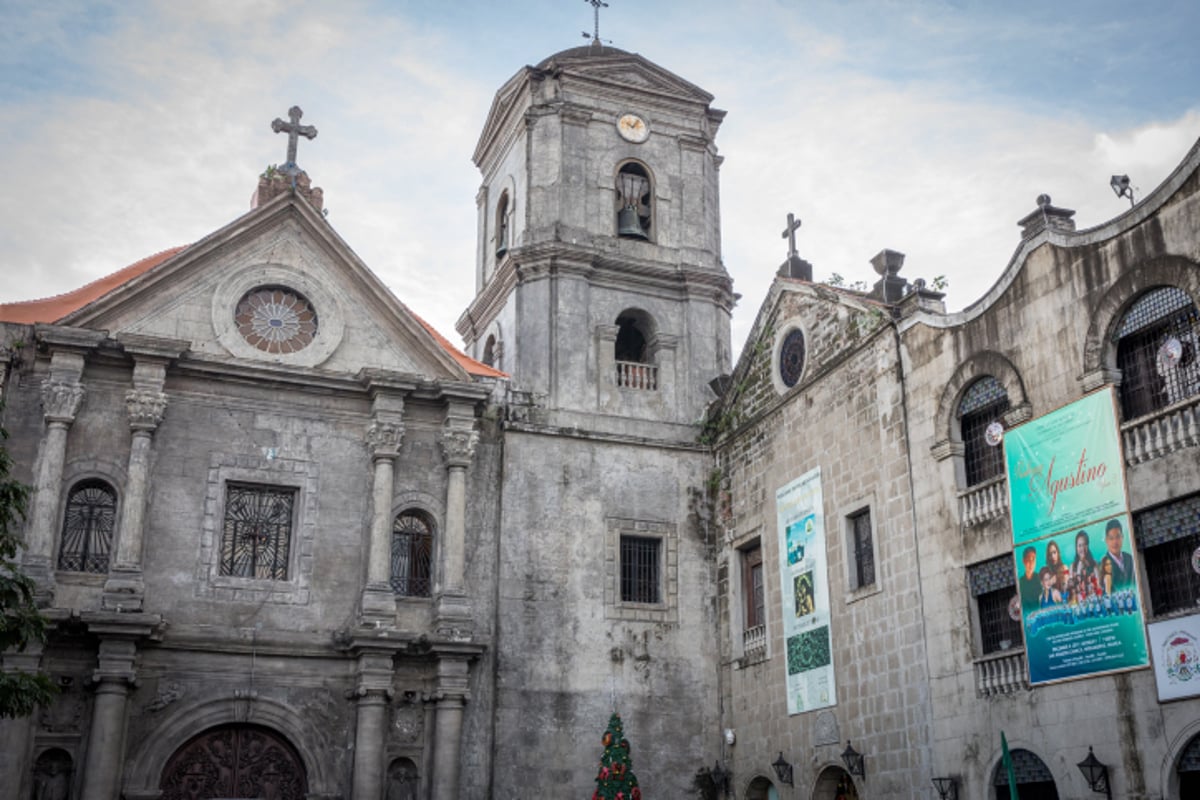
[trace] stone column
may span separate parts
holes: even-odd
[[[59,514],[68,432],[83,402],[85,391],[80,381],[85,358],[77,353],[54,352],[51,363],[51,373],[42,386],[42,400],[46,429],[39,447],[36,474],[23,561],[26,573],[36,582],[40,603],[53,604],[54,576],[53,552]]]
[[[376,414],[368,430],[367,439],[373,467],[372,501],[372,515],[367,560],[367,576],[361,599],[361,620],[362,624],[393,625],[395,621],[395,597],[390,585],[392,520],[391,511],[394,488],[394,462],[398,456],[404,432],[403,424],[397,419],[385,419]]]
[[[91,677],[95,692],[82,785],[81,800],[114,800],[118,794],[125,754],[124,747],[128,693],[136,677],[134,666],[137,648],[135,641],[124,638],[100,640],[98,667]]]
[[[115,563],[104,587],[103,602],[105,608],[121,611],[139,611],[143,609],[144,591],[142,568],[145,511],[148,501],[153,435],[163,418],[167,404],[167,396],[161,391],[165,378],[165,362],[142,363],[139,359],[134,368],[134,388],[126,393],[126,406],[132,433],[126,484],[118,533]]]
[[[472,460],[479,439],[471,409],[460,410],[452,409],[446,420],[443,431],[442,445],[447,465],[445,528],[440,550],[441,564],[441,583],[437,609],[437,628],[440,635],[458,639],[470,638],[473,626],[470,599],[465,590],[464,574],[466,517],[466,472]]]
[[[0,798],[17,797],[23,785],[28,789],[27,782],[32,770],[33,740],[40,711],[36,709],[31,715],[14,718],[0,718],[0,776],[9,776],[0,789]],[[10,650],[0,654],[0,672],[9,673],[20,672],[31,674],[40,670],[43,647],[41,643],[33,642],[22,652]]]
[[[385,742],[388,726],[388,712],[392,689],[392,655],[385,652],[368,652],[360,655],[358,661],[358,684],[351,694],[356,700],[356,722],[351,800],[382,800],[385,774]]]
[[[438,663],[437,690],[434,696],[436,703],[432,800],[457,800],[459,788],[462,725],[464,705],[469,698],[468,683],[469,666],[466,658],[442,655]]]

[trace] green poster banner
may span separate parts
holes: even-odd
[[[1136,570],[1131,546],[1129,516],[1122,514],[1020,546],[1014,554],[1030,681],[1031,685],[1147,666],[1149,662]]]
[[[1064,407],[1005,432],[1003,442],[1009,489],[1013,539],[1016,546],[1068,528],[1075,527],[1125,511],[1126,500],[1114,395],[1111,388],[1094,393]]]

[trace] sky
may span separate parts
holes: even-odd
[[[269,122],[297,104],[320,135],[300,144],[298,161],[325,194],[329,223],[400,299],[458,344],[454,324],[474,294],[475,198],[481,178],[470,159],[495,91],[520,68],[584,41],[594,19],[588,0],[338,0],[221,0],[96,2],[3,0],[0,11],[0,303],[63,293],[168,247],[194,242],[246,212],[259,172],[285,159],[286,137],[272,133]],[[803,220],[796,246],[818,277],[874,282],[869,259],[885,247],[906,253],[905,278],[946,276],[951,311],[976,302],[1001,275],[1019,242],[1018,222],[1046,192],[1056,205],[1075,209],[1079,229],[1100,225],[1129,208],[1108,186],[1112,174],[1129,174],[1139,200],[1166,178],[1200,137],[1200,4],[1190,0],[1061,0],[1054,2],[947,0],[611,0],[601,14],[601,37],[620,49],[636,52],[710,92],[728,115],[720,130],[723,260],[743,298],[734,312],[733,343],[740,348],[787,247],[781,235],[789,211]]]

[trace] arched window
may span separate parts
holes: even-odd
[[[616,180],[617,211],[617,230],[619,237],[645,239],[650,239],[652,218],[652,186],[649,173],[644,166],[636,162],[628,162],[619,169]]]
[[[1053,775],[1043,761],[1035,754],[1027,750],[1018,748],[1011,751],[1011,759],[1020,797],[1032,800],[1059,800]],[[1002,761],[995,766],[992,782],[996,800],[1009,800],[1010,791],[1008,775]]]
[[[496,355],[495,351],[497,342],[495,335],[489,335],[485,343],[484,349],[482,357],[482,362],[488,366],[495,367]]]
[[[69,493],[64,515],[57,569],[67,571],[104,574],[108,571],[116,518],[116,494],[112,487],[103,481],[92,478],[76,484]]]
[[[617,331],[614,348],[618,386],[634,389],[656,390],[658,375],[651,350],[654,329],[652,319],[644,312],[633,308],[620,313],[616,319]]]
[[[496,207],[495,224],[495,253],[498,258],[507,252],[509,246],[510,202],[508,191],[506,189],[501,195]]]
[[[968,386],[961,398],[957,413],[959,418],[961,438],[964,448],[964,462],[967,487],[979,484],[1002,474],[1004,467],[1000,438],[996,436],[989,436],[988,429],[993,423],[1001,423],[1001,416],[1010,406],[1008,395],[1002,384],[994,377],[989,375],[980,378]]]
[[[1143,416],[1200,393],[1200,314],[1190,295],[1178,288],[1164,285],[1145,292],[1126,311],[1114,334],[1117,347],[1117,366],[1122,374],[1120,393],[1123,419],[1128,420]]]
[[[431,596],[432,580],[433,524],[424,512],[417,510],[405,510],[394,519],[391,549],[391,584],[396,595],[412,597],[427,597]]]

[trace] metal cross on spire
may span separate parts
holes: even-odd
[[[789,239],[788,259],[798,256],[795,233],[801,226],[801,220],[795,218],[794,214],[789,212],[787,216],[787,227],[782,234],[782,238]]]
[[[599,45],[601,41],[599,34],[599,15],[601,6],[607,8],[609,4],[600,0],[583,0],[593,6],[594,10],[594,31],[591,37],[594,44]],[[584,36],[589,36],[585,31]]]
[[[290,122],[284,122],[281,118],[276,118],[271,125],[273,131],[277,133],[282,132],[288,133],[287,162],[282,166],[289,171],[299,171],[296,162],[298,137],[303,136],[310,140],[315,139],[318,132],[314,126],[308,125],[300,125],[299,121],[303,114],[302,110],[297,106],[293,106],[288,111]]]

